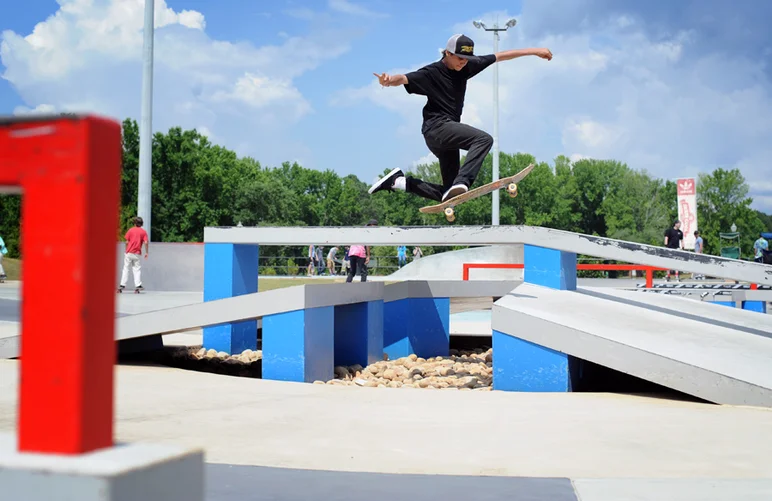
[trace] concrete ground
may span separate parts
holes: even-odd
[[[543,479],[527,499],[580,499],[586,501],[661,499],[698,500],[739,499],[772,499],[772,461],[768,460],[772,439],[772,409],[723,406],[645,396],[579,393],[553,394],[370,388],[303,384],[230,377],[160,367],[123,365],[116,368],[116,440],[168,443],[204,448],[209,464],[242,466],[238,468],[219,466],[209,471],[209,500],[240,482],[248,483],[255,499],[295,499],[311,487],[299,480],[305,477],[326,485],[349,484],[373,493],[372,475],[349,478],[339,472],[353,473],[499,477],[501,489],[510,495],[486,499],[511,499],[512,486],[500,477]],[[0,360],[0,432],[14,432],[16,424],[18,361]],[[255,480],[267,474],[265,467],[282,468],[282,477],[296,480],[284,486],[270,481],[266,487],[278,497],[259,497],[263,484]],[[492,479],[466,479],[465,499],[477,496]],[[578,497],[569,497],[562,490],[570,478]],[[451,492],[460,478],[440,477]],[[398,491],[402,479],[379,479]],[[408,477],[403,481],[408,485],[420,479]]]

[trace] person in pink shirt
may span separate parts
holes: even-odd
[[[357,245],[351,245],[348,254],[350,262],[346,282],[351,283],[358,270],[361,277],[360,282],[366,282],[367,278],[367,265],[370,259],[370,250],[369,246]],[[377,226],[377,222],[375,219],[371,219],[365,226]]]
[[[132,267],[135,288],[138,290],[143,289],[141,278],[141,268],[140,257],[143,243],[145,246],[145,259],[148,259],[149,247],[149,242],[147,232],[142,228],[144,220],[140,217],[135,217],[134,222],[135,226],[127,231],[125,238],[126,243],[123,269],[120,286],[120,290],[124,289],[128,281],[129,273],[129,267]]]

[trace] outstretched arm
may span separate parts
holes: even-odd
[[[407,78],[404,74],[392,75],[388,75],[385,73],[381,74],[373,73],[379,80],[379,83],[383,86],[395,86],[405,85],[409,82]]]
[[[525,56],[533,55],[548,60],[552,60],[552,54],[550,50],[546,48],[527,48],[525,49],[514,49],[495,53],[497,63],[498,62],[505,61]]]

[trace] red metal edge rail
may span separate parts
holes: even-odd
[[[18,431],[18,450],[25,452],[60,454],[81,454],[113,445],[113,375],[116,351],[114,336],[115,310],[114,269],[116,257],[115,237],[119,219],[121,158],[121,128],[119,122],[92,116],[57,115],[0,118],[0,187],[20,189],[22,194],[21,245],[23,253]]]
[[[649,288],[653,287],[653,271],[667,271],[663,268],[649,266],[628,264],[577,264],[577,270],[594,271],[646,271],[646,287]],[[500,269],[523,269],[525,264],[509,263],[463,263],[463,280],[469,280],[469,270],[473,268]]]

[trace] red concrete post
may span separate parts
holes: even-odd
[[[42,453],[79,454],[113,445],[113,374],[115,358],[115,268],[120,196],[121,155],[121,128],[118,122],[90,116],[49,116],[0,119],[0,185],[21,187],[22,191],[21,247],[23,256],[21,327],[21,368],[19,406],[18,445],[20,451]]]

